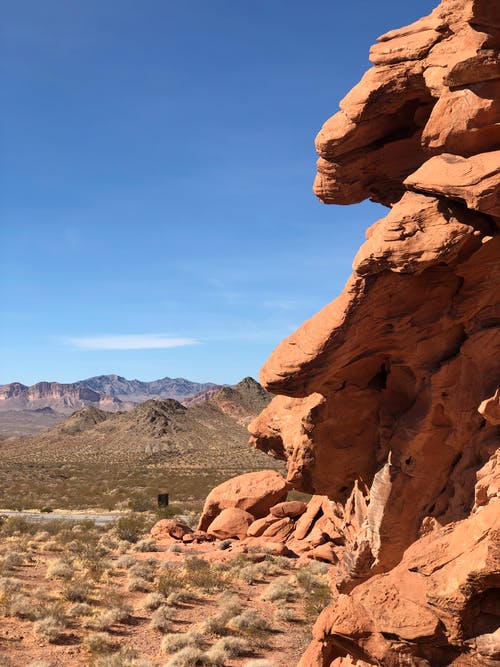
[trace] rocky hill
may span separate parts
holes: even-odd
[[[92,405],[84,407],[60,423],[41,433],[25,438],[8,438],[1,444],[0,459],[5,462],[34,462],[45,464],[67,462],[103,462],[116,464],[126,462],[166,463],[170,467],[227,467],[228,458],[237,456],[239,465],[253,469],[259,466],[258,460],[247,444],[247,424],[269,403],[271,396],[254,379],[246,378],[235,386],[219,388],[208,400],[187,407],[173,399],[160,400],[150,399],[127,412],[113,413],[102,410]],[[269,463],[269,458],[263,455],[260,463]]]
[[[367,665],[499,665],[500,655],[500,506],[499,502],[500,382],[500,4],[486,0],[443,0],[433,13],[412,25],[383,34],[369,52],[373,66],[340,104],[340,109],[322,128],[315,142],[320,156],[314,192],[327,204],[352,204],[368,198],[391,207],[389,213],[367,230],[367,239],[354,259],[354,271],[342,294],[278,346],[260,373],[262,384],[277,396],[250,427],[256,447],[287,462],[289,482],[298,489],[326,497],[310,503],[308,527],[318,518],[334,527],[316,533],[330,542],[332,562],[338,562],[332,581],[335,602],[316,621],[313,641],[300,664],[304,667]]]

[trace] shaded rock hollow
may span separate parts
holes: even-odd
[[[254,446],[287,462],[288,482],[299,490],[328,497],[343,518],[345,544],[331,584],[342,598],[321,615],[303,665],[400,664],[430,665],[495,664],[500,657],[500,640],[494,631],[500,619],[500,567],[498,561],[499,472],[500,284],[500,5],[486,0],[444,0],[432,14],[407,27],[384,34],[369,53],[374,65],[340,104],[340,111],[326,122],[315,141],[320,156],[314,192],[327,204],[352,204],[367,198],[391,207],[387,215],[372,226],[354,260],[353,273],[341,295],[279,345],[261,371],[261,383],[277,396],[250,426]],[[445,564],[448,552],[461,550],[445,538],[451,532],[479,535],[486,551],[475,559],[473,545],[463,542],[461,576],[448,585],[443,613],[436,601],[441,566],[431,567],[436,549]],[[401,607],[388,604],[383,624],[377,614],[380,600],[399,599],[403,590],[410,600],[403,615],[414,632],[397,629]],[[425,570],[426,586],[405,585],[409,572]]]

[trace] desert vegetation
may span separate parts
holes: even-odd
[[[65,664],[98,667],[128,667],[209,665],[281,666],[295,664],[309,639],[313,613],[328,602],[326,580],[327,566],[269,555],[258,551],[244,551],[231,558],[232,541],[222,549],[213,546],[210,558],[195,549],[159,550],[148,535],[150,523],[145,516],[130,514],[105,527],[96,527],[91,521],[73,522],[49,520],[40,525],[17,517],[0,519],[0,614],[2,618],[1,664],[9,667],[20,664],[48,667]]]

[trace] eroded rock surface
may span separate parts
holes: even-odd
[[[326,122],[315,141],[320,156],[314,192],[327,204],[352,204],[368,198],[391,207],[388,214],[369,228],[366,240],[354,259],[353,272],[341,295],[279,345],[261,371],[261,382],[277,396],[250,426],[254,446],[286,461],[290,485],[315,496],[286,539],[288,549],[321,553],[339,561],[331,582],[342,598],[318,622],[304,665],[399,664],[432,665],[487,664],[498,659],[498,638],[492,626],[500,620],[500,611],[492,602],[499,590],[498,549],[500,411],[499,406],[500,348],[500,4],[486,0],[444,0],[429,17],[381,36],[369,55],[374,65],[340,104],[340,111]],[[461,572],[448,568],[447,559],[463,558],[454,550],[454,534],[465,537],[481,534],[482,552],[469,543]],[[412,563],[426,562],[437,548],[441,566],[420,572]],[[490,615],[489,625],[477,619]]]

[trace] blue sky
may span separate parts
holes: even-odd
[[[322,123],[337,110],[339,101],[368,68],[368,49],[380,33],[408,23],[431,11],[436,2],[403,3],[398,0],[354,0],[350,2],[287,0],[21,0],[3,3],[1,77],[2,117],[0,269],[1,273],[0,382],[70,381],[108,372],[146,380],[178,375],[200,381],[235,382],[246,375],[255,375],[277,342],[337,295],[349,274],[352,259],[367,226],[385,213],[383,208],[368,202],[348,208],[321,205],[310,191],[315,172],[314,138]]]

